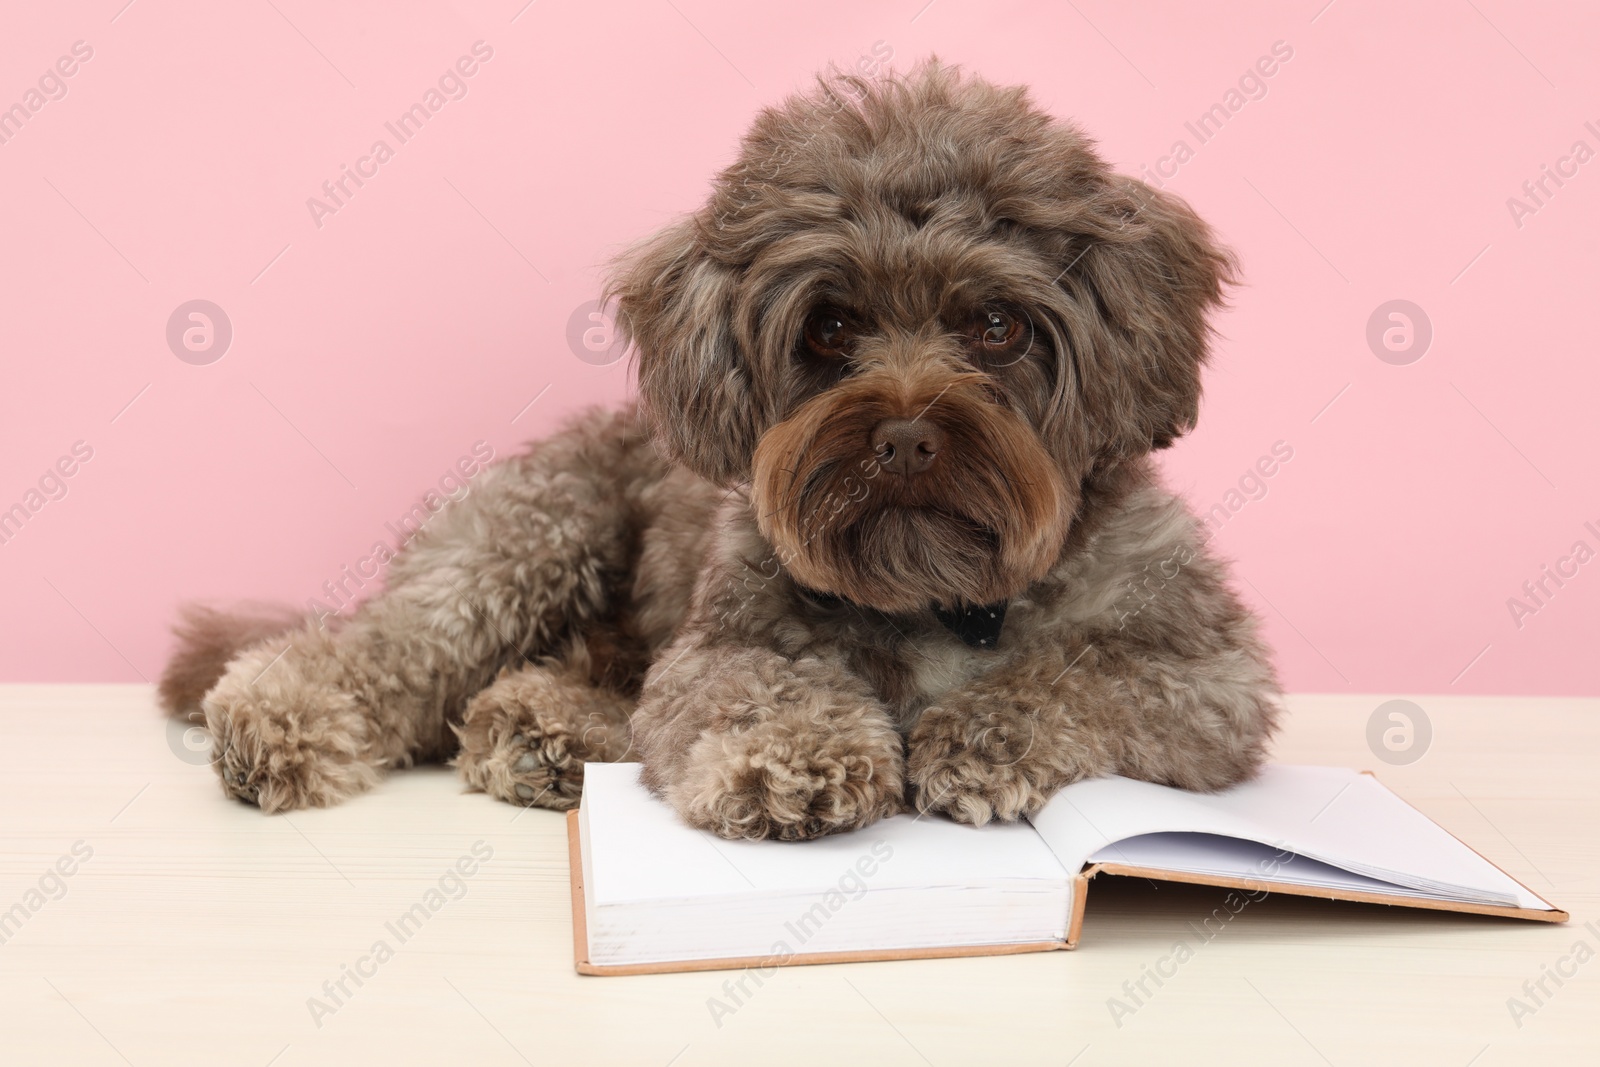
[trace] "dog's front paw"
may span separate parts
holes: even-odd
[[[301,650],[277,639],[243,653],[201,701],[206,724],[213,740],[215,765],[227,795],[255,804],[268,813],[312,807],[328,806],[373,786],[380,774],[369,755],[370,718],[351,696],[308,674],[294,659]]]
[[[803,840],[858,828],[904,809],[900,739],[885,723],[840,724],[832,731],[797,729],[793,724],[769,721],[737,733],[702,737],[684,778],[668,794],[688,822],[727,839]]]
[[[1037,718],[1013,707],[985,712],[934,706],[924,712],[908,738],[907,774],[919,812],[945,812],[957,821],[981,826],[992,820],[1012,821],[1038,811],[1058,789],[1076,778],[1070,760],[1060,759],[1070,742],[1046,736]]]

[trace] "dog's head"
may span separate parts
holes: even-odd
[[[624,255],[608,290],[637,353],[641,402],[667,455],[720,484],[749,483],[761,530],[801,584],[889,612],[995,603],[1021,591],[1058,560],[1090,473],[1165,446],[1194,425],[1210,311],[1232,275],[1232,260],[1183,202],[1109,170],[1080,131],[1039,111],[1021,88],[998,88],[934,61],[902,79],[821,78],[819,89],[762,112],[703,209]]]

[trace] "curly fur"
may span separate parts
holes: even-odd
[[[594,412],[492,469],[393,560],[387,588],[334,630],[278,614],[188,616],[160,695],[175,714],[199,707],[216,741],[224,790],[272,811],[332,803],[371,787],[389,768],[451,757],[468,785],[514,803],[565,809],[579,799],[584,761],[641,758],[645,782],[693,824],[726,837],[798,839],[849,829],[910,807],[976,824],[1030,814],[1067,782],[1112,771],[1201,791],[1222,788],[1255,772],[1274,728],[1278,688],[1266,652],[1190,514],[1158,484],[1148,455],[1189,430],[1197,416],[1210,313],[1233,278],[1233,260],[1184,203],[1110,171],[1080,131],[1039,111],[1021,89],[996,87],[932,61],[905,77],[870,82],[836,74],[760,116],[703,208],[623,255],[608,288],[638,359],[640,411]],[[887,467],[873,435],[886,419],[926,426],[939,447],[922,474]],[[943,626],[935,610],[1010,602],[999,647],[971,649]],[[826,307],[850,320],[849,351],[824,358],[805,344],[808,317]],[[1002,306],[1024,332],[1002,358],[966,324]]]
[[[174,629],[178,647],[169,660],[158,685],[158,697],[163,706],[180,716],[198,717],[201,699],[220,677],[230,661],[247,647],[296,627],[302,617],[292,609],[272,604],[243,604],[227,612],[198,604],[184,605]]]

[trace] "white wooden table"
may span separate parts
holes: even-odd
[[[1575,917],[1564,927],[1278,897],[1251,904],[1209,942],[1191,928],[1218,906],[1223,891],[1102,879],[1093,887],[1080,950],[1027,956],[788,968],[718,1021],[708,1008],[726,973],[583,979],[573,969],[563,816],[463,794],[452,772],[436,767],[400,773],[374,793],[336,809],[270,817],[222,797],[211,770],[176,755],[147,686],[3,686],[0,694],[0,1064],[268,1065],[409,1063],[702,1065],[803,1063],[1096,1065],[1134,1063],[1495,1065],[1600,1063],[1600,961],[1600,907],[1600,700],[1413,697],[1433,721],[1432,747],[1415,764],[1390,768],[1367,750],[1366,722],[1383,697],[1297,696],[1276,759],[1373,768],[1393,789]],[[1116,1018],[1108,1004],[1181,938],[1195,954],[1131,1013]],[[419,902],[429,917],[389,929]],[[1510,997],[1532,1009],[1513,1018]]]

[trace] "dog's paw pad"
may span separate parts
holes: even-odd
[[[563,736],[542,736],[526,727],[516,732],[490,731],[490,745],[485,752],[465,746],[455,762],[469,784],[499,799],[522,805],[565,810],[576,806],[581,793],[584,755],[572,750]]]
[[[621,699],[589,687],[565,683],[538,667],[503,677],[469,701],[457,732],[462,747],[454,762],[469,786],[514,804],[565,810],[576,806],[581,794],[584,762],[613,762],[626,755],[629,740],[624,710],[614,707]]]

